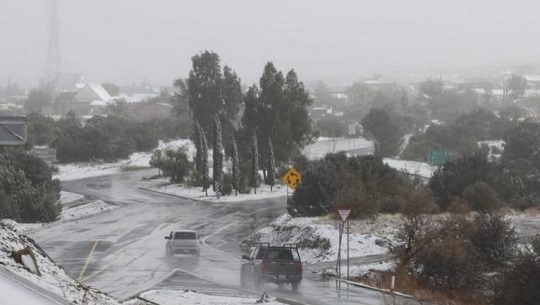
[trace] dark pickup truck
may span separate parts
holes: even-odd
[[[274,283],[279,286],[283,284],[291,284],[293,292],[297,290],[302,279],[303,266],[298,251],[297,246],[293,244],[288,244],[281,246],[272,246],[268,243],[262,243],[252,249],[249,255],[242,256],[241,275],[241,285],[244,286],[251,282],[257,287],[264,283]]]

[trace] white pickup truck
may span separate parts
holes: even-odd
[[[166,256],[170,257],[174,254],[191,254],[196,256],[200,255],[200,245],[199,237],[196,231],[190,230],[178,230],[174,231],[171,231],[169,235],[164,237],[167,240],[165,249],[166,251]]]

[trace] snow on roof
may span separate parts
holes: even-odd
[[[130,96],[125,97],[125,100],[130,103],[136,103],[143,102],[155,97],[159,96],[159,93],[137,93]]]
[[[96,100],[106,101],[110,101],[112,99],[108,92],[103,88],[103,86],[97,83],[89,83],[80,90],[75,97],[75,101],[78,102],[90,103]]]
[[[474,88],[473,91],[478,94],[483,94],[481,95],[485,94],[486,90],[485,92],[485,89],[481,88]]]
[[[526,75],[523,77],[529,81],[538,82],[540,81],[540,75]]]
[[[103,107],[108,105],[111,102],[107,101],[100,100],[96,100],[90,103],[91,106],[103,106]]]
[[[502,89],[493,89],[492,91],[492,95],[495,96],[503,96],[504,94],[504,90]]]
[[[103,101],[107,101],[111,100],[111,96],[110,95],[101,84],[97,83],[89,83],[88,86],[90,86],[98,95]]]

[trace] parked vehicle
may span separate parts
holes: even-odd
[[[171,231],[169,235],[164,237],[167,240],[165,248],[166,252],[166,256],[170,256],[174,254],[192,254],[198,256],[200,255],[200,245],[199,237],[196,231],[190,230],[178,230],[174,231]]]
[[[252,282],[257,287],[264,283],[274,283],[278,285],[287,284],[291,284],[293,292],[297,290],[302,279],[303,267],[301,259],[296,244],[288,244],[281,246],[272,246],[268,243],[262,243],[252,249],[249,255],[242,256],[241,275],[241,285],[246,286],[248,282]]]

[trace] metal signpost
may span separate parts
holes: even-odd
[[[338,209],[338,213],[342,221],[339,225],[339,236],[338,257],[336,267],[336,271],[337,275],[341,280],[341,249],[342,237],[345,223],[347,223],[347,281],[349,278],[349,267],[350,269],[349,260],[349,223],[348,218],[352,210],[350,209]]]
[[[288,186],[287,191],[287,197],[288,199],[289,187],[293,190],[295,190],[297,186],[301,181],[301,174],[293,167],[292,166],[282,178],[282,181]]]

